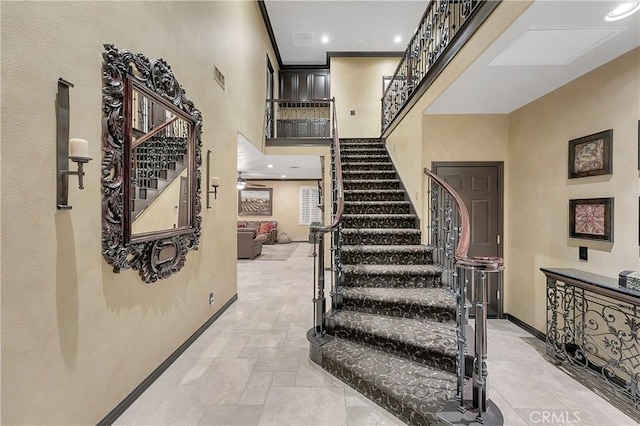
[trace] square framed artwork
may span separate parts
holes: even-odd
[[[614,198],[594,198],[590,199],[575,199],[569,200],[569,237],[574,238],[613,242],[613,216]]]
[[[273,203],[272,202],[273,188],[253,188],[251,189],[247,189],[239,190],[238,199],[238,215],[265,216],[272,216]]]
[[[612,149],[613,129],[604,131],[569,141],[568,164],[568,179],[600,175],[612,174]]]

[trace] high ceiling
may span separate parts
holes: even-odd
[[[296,1],[264,0],[283,65],[326,65],[327,52],[402,52],[416,29],[429,1],[424,0],[370,1],[320,1],[300,0]],[[326,43],[321,42],[324,35],[329,39]],[[394,42],[395,37],[400,37],[400,41]]]
[[[612,0],[536,0],[439,98],[426,109],[425,114],[507,114],[523,106],[640,45],[640,12],[617,22],[605,22],[604,15],[623,2]],[[428,5],[428,1],[355,1],[265,0],[265,4],[283,65],[326,65],[327,52],[376,52],[403,51]],[[288,170],[271,170],[273,178],[278,178]],[[396,36],[402,37],[401,43],[393,43]],[[320,40],[325,35],[330,39],[326,44]]]

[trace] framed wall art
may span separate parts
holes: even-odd
[[[253,188],[251,189],[247,189],[239,190],[238,199],[238,215],[272,216],[272,202],[273,188],[261,188],[259,189]]]
[[[569,200],[569,237],[574,238],[613,242],[613,216],[614,198],[595,198],[591,199],[575,199]]]
[[[569,141],[568,164],[568,179],[600,175],[612,174],[612,147],[613,129],[604,131]]]

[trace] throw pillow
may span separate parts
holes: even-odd
[[[291,243],[291,239],[286,233],[282,232],[279,236],[277,240],[278,243],[281,244],[286,244]]]
[[[268,222],[263,222],[260,224],[259,231],[257,231],[261,234],[269,234],[273,228],[273,227],[272,223]]]

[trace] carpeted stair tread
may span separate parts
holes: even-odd
[[[455,324],[435,322],[435,321],[400,318],[371,314],[360,312],[342,310],[334,314],[330,318],[335,330],[336,336],[356,341],[358,343],[376,347],[389,353],[434,367],[443,369],[452,373],[456,372],[457,337]]]
[[[416,216],[412,214],[343,214],[342,219],[343,226],[346,228],[367,228],[414,229],[416,225]]]
[[[321,347],[323,368],[330,372],[409,424],[414,425],[433,425],[438,424],[436,413],[440,411],[455,391],[456,378],[453,374],[433,368],[359,344],[338,337]]]
[[[343,253],[357,252],[360,253],[415,253],[419,252],[422,253],[430,253],[434,250],[430,247],[425,245],[353,245],[349,246],[345,245],[342,248]]]
[[[347,245],[416,245],[421,243],[421,231],[417,229],[405,228],[367,228],[363,229],[355,228],[344,228],[341,230],[342,244]]]
[[[342,269],[345,274],[351,274],[400,275],[405,275],[422,276],[429,275],[436,276],[442,274],[442,268],[433,264],[425,265],[388,265],[366,264],[359,264],[355,265],[343,265]]]
[[[341,155],[341,160],[347,162],[382,162],[389,161],[389,155],[365,155],[361,154],[355,155],[350,154],[350,155]]]
[[[391,288],[437,288],[441,287],[442,268],[431,264],[359,264],[350,265],[342,265],[343,277],[342,285],[348,287]]]
[[[345,189],[344,192],[345,201],[365,201],[374,200],[383,201],[387,200],[392,201],[397,201],[404,200],[405,194],[404,190],[398,189],[385,190],[357,189]]]
[[[343,173],[349,170],[377,170],[394,171],[393,164],[390,160],[387,162],[343,162],[342,167]]]
[[[344,206],[344,212],[348,214],[409,214],[411,204],[407,201],[345,201]]]
[[[432,262],[432,248],[422,245],[353,245],[349,246],[345,245],[342,248],[342,260],[344,265],[353,264],[375,264],[388,265],[392,264],[411,265],[424,265]]]
[[[442,322],[448,322],[455,321],[456,315],[456,305],[454,296],[447,290],[442,288],[398,288],[376,287],[340,287],[339,291],[342,297],[344,310],[352,310],[382,315],[388,315],[402,318],[425,319],[435,319]]]
[[[410,201],[344,201],[345,206],[352,205],[356,206],[379,205],[389,205],[406,206],[410,206]]]

